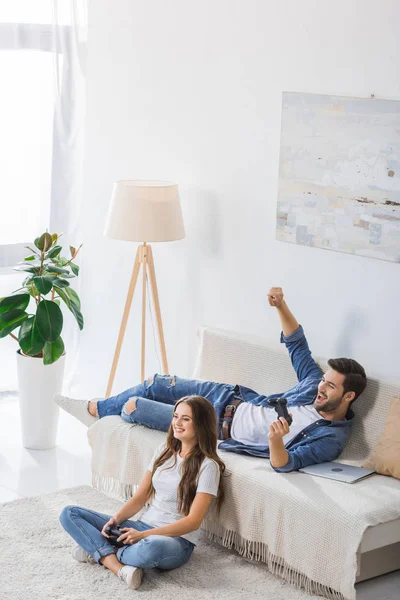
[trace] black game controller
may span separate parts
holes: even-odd
[[[122,542],[124,541],[117,541],[117,538],[121,536],[124,532],[120,531],[120,529],[115,527],[109,526],[108,526],[105,531],[106,534],[112,538],[116,538],[112,540],[113,544],[119,547],[122,547],[126,545]]]
[[[289,414],[287,408],[287,399],[283,397],[282,398],[276,399],[271,399],[267,402],[270,406],[274,407],[278,415],[278,418],[282,417],[285,418],[289,426],[291,425],[293,420],[291,416]]]

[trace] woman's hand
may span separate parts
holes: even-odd
[[[107,537],[105,538],[110,538],[110,537],[106,532],[105,530],[109,527],[113,527],[114,528],[118,526],[118,523],[115,517],[114,516],[109,519],[109,520],[104,526],[101,532],[103,536]]]
[[[118,542],[122,541],[123,543],[127,545],[131,545],[136,543],[142,540],[145,536],[143,531],[139,531],[133,528],[121,528],[120,531],[125,533],[122,534],[117,540]]]

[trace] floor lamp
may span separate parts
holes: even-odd
[[[152,249],[148,242],[162,242],[182,239],[185,235],[177,185],[169,182],[128,180],[115,182],[105,229],[105,235],[115,239],[129,241],[142,242],[137,250],[113,361],[106,392],[106,397],[110,397],[132,302],[140,270],[142,267],[142,314],[141,337],[141,381],[145,380],[145,346],[146,324],[146,279],[148,274],[150,287],[156,318],[156,323],[161,353],[162,370],[163,374],[168,374],[168,366],[159,300],[154,266]]]

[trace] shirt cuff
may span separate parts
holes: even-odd
[[[290,472],[295,470],[295,466],[294,461],[290,453],[288,453],[289,455],[289,460],[287,464],[281,467],[274,467],[270,461],[270,463],[272,467],[276,472],[285,473]]]
[[[285,336],[282,331],[281,333],[280,340],[281,343],[285,343],[289,342],[296,341],[302,337],[304,336],[304,331],[301,325],[299,325],[299,327],[293,332],[287,336]]]

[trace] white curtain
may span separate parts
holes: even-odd
[[[11,269],[28,253],[25,247],[46,229],[51,233],[64,233],[60,240],[65,256],[69,255],[69,244],[78,247],[81,241],[80,210],[82,199],[82,175],[84,144],[85,93],[85,72],[87,45],[87,8],[85,0],[14,0],[0,5],[0,71],[2,79],[2,93],[0,97],[0,216],[0,296],[8,295],[20,286],[22,278]],[[66,387],[70,385],[77,373],[79,345],[79,330],[73,317],[64,311],[65,321],[63,336],[67,352]],[[13,339],[0,339],[0,390],[17,388],[14,350],[18,347]],[[79,277],[72,282],[79,295]]]

